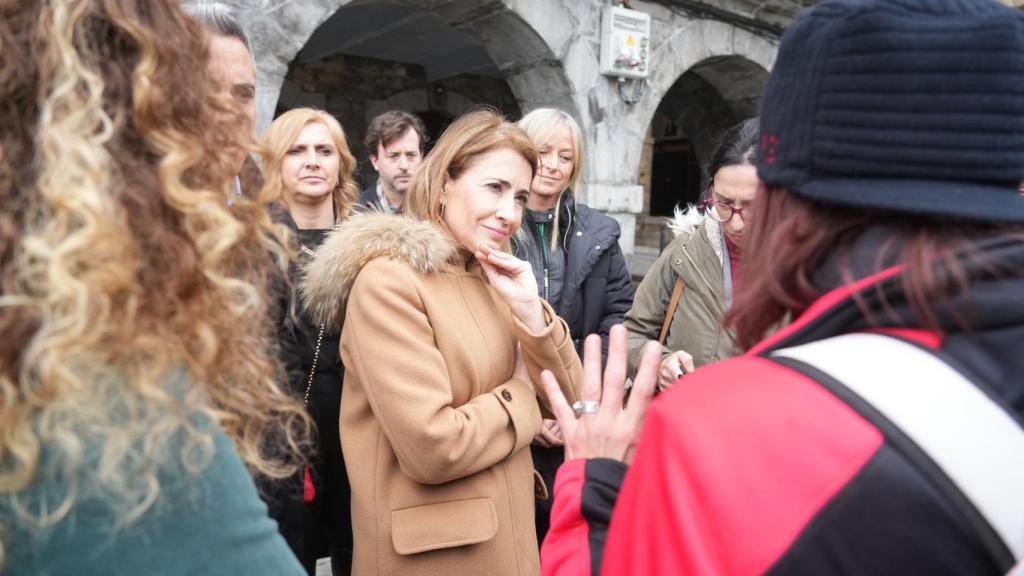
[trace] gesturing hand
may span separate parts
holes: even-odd
[[[530,264],[512,255],[495,249],[482,243],[475,256],[480,263],[491,285],[508,304],[515,315],[533,332],[540,332],[546,325],[539,297],[537,284]]]
[[[627,337],[625,328],[617,324],[610,330],[607,363],[603,378],[601,374],[601,339],[596,335],[587,336],[584,346],[584,377],[581,393],[582,402],[596,401],[599,407],[596,413],[582,414],[578,419],[566,401],[553,374],[546,370],[541,374],[542,385],[560,425],[565,446],[566,459],[599,457],[616,459],[628,464],[631,460],[647,408],[656,385],[661,348],[657,342],[649,342],[642,351],[641,359],[628,404],[623,408],[623,399],[627,360]]]

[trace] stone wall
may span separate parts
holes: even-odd
[[[435,82],[428,82],[421,66],[348,55],[337,55],[314,62],[295,63],[289,68],[275,114],[300,106],[311,106],[325,109],[337,118],[344,127],[351,151],[359,162],[361,183],[366,184],[375,177],[363,140],[369,120],[383,111],[396,108],[415,113],[432,112],[451,118],[476,105],[489,105],[514,118],[519,116],[519,106],[507,83],[500,79],[474,75],[462,75]],[[440,134],[431,134],[433,140]]]
[[[542,105],[556,105],[577,116],[585,133],[587,156],[581,200],[616,217],[623,225],[622,250],[631,254],[636,217],[644,208],[643,188],[638,182],[643,160],[644,141],[656,109],[679,78],[693,67],[721,57],[737,57],[765,71],[774,63],[779,37],[745,24],[737,25],[705,15],[688,13],[659,2],[634,0],[631,6],[652,16],[651,75],[641,98],[633,106],[622,101],[615,81],[598,73],[600,18],[606,0],[502,0],[484,4],[468,0],[398,0],[400,4],[434,12],[478,41],[502,73],[514,99],[523,111]],[[317,27],[350,0],[302,0],[298,2],[267,2],[263,9],[252,9],[249,1],[229,0],[243,8],[245,22],[252,35],[258,58],[258,102],[261,125],[266,126],[276,109],[278,96],[294,95],[285,80],[292,60]],[[733,3],[747,22],[755,22],[761,1]],[[327,105],[328,94],[299,97]],[[406,91],[406,98],[417,97]]]

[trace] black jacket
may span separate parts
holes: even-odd
[[[306,408],[316,425],[316,448],[309,462],[311,475],[316,491],[316,499],[311,503],[303,502],[304,477],[301,472],[290,478],[276,481],[262,480],[261,486],[262,495],[267,503],[269,515],[278,523],[281,534],[311,575],[318,558],[330,555],[336,573],[348,573],[351,565],[352,539],[350,516],[350,489],[341,448],[338,424],[344,372],[340,357],[340,333],[333,329],[324,331],[318,354],[319,328],[302,309],[294,290],[301,276],[301,264],[291,269],[291,284],[281,289],[279,318],[281,349],[290,390],[300,401],[304,399],[314,356],[318,357]],[[291,228],[295,236],[296,246],[304,244],[314,251],[324,239],[325,231],[301,231],[287,212],[275,204],[271,209],[272,219]],[[300,263],[308,259],[308,255],[300,251],[299,258]]]
[[[621,233],[619,223],[612,218],[585,205],[575,203],[572,192],[568,190],[563,196],[560,206],[559,251],[566,260],[561,295],[555,312],[567,322],[578,353],[582,354],[583,339],[593,332],[601,335],[606,353],[608,333],[612,325],[620,323],[632,304],[634,293],[632,281],[618,242]],[[519,258],[525,258],[526,244],[513,237],[513,251]]]
[[[357,201],[357,206],[362,207],[380,210],[382,208],[376,190],[376,181],[375,181],[362,191]]]

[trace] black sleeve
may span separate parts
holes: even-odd
[[[602,458],[595,458],[587,461],[585,468],[585,479],[582,492],[581,505],[581,512],[588,525],[588,535],[592,574],[596,576],[600,573],[601,563],[612,513],[628,466],[620,461]]]
[[[608,284],[608,294],[603,315],[600,322],[599,333],[602,339],[602,359],[606,359],[608,346],[608,334],[613,325],[622,323],[626,313],[631,309],[635,294],[632,279],[619,245],[617,241],[608,252],[609,261]]]

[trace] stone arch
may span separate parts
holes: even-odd
[[[675,205],[696,203],[707,183],[700,168],[707,164],[722,133],[742,120],[758,115],[760,96],[769,73],[759,65],[740,56],[716,56],[701,61],[682,74],[664,95],[652,118],[651,131],[651,158],[650,183],[645,196],[645,211],[653,216],[671,216]]]
[[[735,102],[737,107],[755,105],[760,91],[752,95],[749,90],[752,82],[745,82],[743,86],[729,86],[730,80],[738,75],[746,75],[762,85],[775,59],[777,42],[719,21],[709,20],[699,20],[696,27],[681,27],[663,43],[656,44],[652,53],[652,61],[658,63],[657,69],[653,66],[647,94],[635,107],[635,116],[648,126],[664,98],[687,72],[695,74],[709,83],[727,100]]]
[[[620,101],[610,80],[603,78],[592,83],[579,98],[588,105],[592,119],[588,143],[595,152],[588,166],[587,179],[601,185],[590,200],[601,209],[607,204],[614,211],[638,213],[642,211],[642,191],[638,185],[627,193],[624,187],[636,184],[641,167],[641,158],[651,122],[661,101],[681,76],[700,62],[717,57],[741,57],[769,71],[774,61],[777,41],[716,20],[688,19],[678,16],[667,20],[654,22],[652,32],[651,71],[646,90],[638,102],[631,106]],[[601,158],[604,153],[612,157]]]
[[[651,58],[652,72],[646,92],[639,102],[625,112],[625,120],[630,126],[619,135],[628,141],[621,148],[624,157],[615,173],[598,174],[605,181],[638,182],[629,207],[634,214],[649,214],[653,205],[649,194],[654,184],[651,126],[660,108],[666,108],[685,135],[699,134],[698,145],[694,146],[695,157],[675,160],[688,163],[697,176],[687,178],[687,187],[699,181],[699,166],[710,155],[713,144],[723,130],[745,118],[756,114],[761,90],[776,56],[777,41],[716,20],[693,20],[675,26],[661,42],[654,41]],[[657,248],[664,243],[662,218],[639,216],[636,222],[636,244]],[[696,113],[683,107],[688,97],[704,97],[715,109],[712,114]],[[594,166],[598,171],[607,170],[606,162]],[[664,215],[666,211],[663,205],[657,213]],[[606,137],[598,130],[598,138]]]
[[[517,3],[513,0],[307,0],[302,2],[276,2],[262,9],[247,8],[239,11],[251,38],[257,61],[258,125],[261,130],[271,121],[290,65],[319,27],[338,11],[350,6],[385,3],[428,12],[478,41],[505,79],[523,110],[542,105],[558,106],[579,116],[572,89],[560,62],[544,40],[516,10]]]
[[[401,109],[413,112],[425,111],[432,108],[429,102],[430,96],[427,89],[411,89],[390,96],[384,99],[368,101],[367,105],[365,122],[369,122],[376,115],[391,109]],[[433,107],[436,111],[444,113],[451,117],[456,117],[474,106],[476,102],[457,91],[449,90],[440,107]]]

